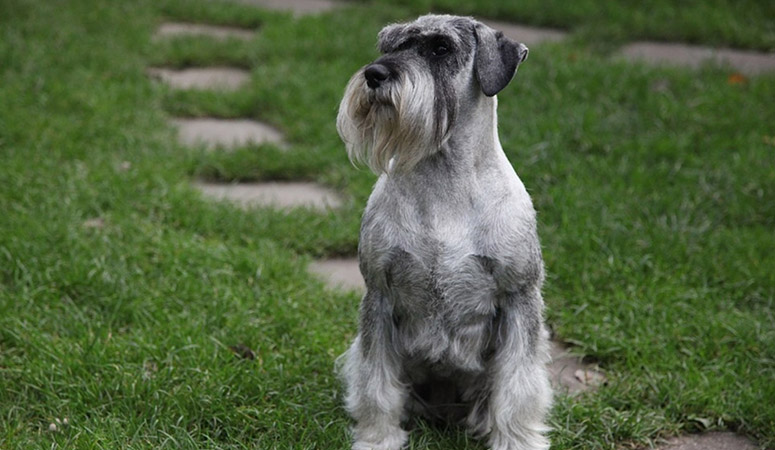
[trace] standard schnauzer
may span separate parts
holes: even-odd
[[[360,307],[359,333],[338,366],[346,384],[346,407],[355,420],[353,449],[400,449],[408,438],[401,425],[413,413],[433,420],[458,421],[478,436],[487,437],[492,450],[545,449],[549,447],[544,420],[552,401],[546,366],[548,359],[548,333],[543,324],[543,265],[532,200],[503,152],[498,136],[495,94],[505,88],[529,53],[527,47],[470,18],[428,14],[411,23],[386,26],[378,35],[378,47],[383,56],[357,72],[349,82],[337,117],[337,127],[352,161],[362,161],[380,175],[363,216],[359,248],[360,269],[368,288]]]

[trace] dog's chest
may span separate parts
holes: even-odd
[[[499,183],[489,184],[487,189],[477,189],[470,184],[463,189],[436,189],[429,182],[421,186],[392,185],[382,178],[376,187],[362,220],[360,257],[368,287],[383,292],[396,328],[395,342],[409,359],[452,370],[481,371],[492,344],[502,293],[511,289],[529,266],[540,267],[540,253],[528,250],[539,248],[535,239],[532,205],[515,175],[513,180],[499,176]]]
[[[407,355],[448,369],[478,371],[483,368],[483,360],[491,342],[490,336],[497,316],[497,283],[493,274],[494,259],[477,253],[475,243],[463,235],[453,239],[444,239],[439,236],[451,236],[445,231],[437,234],[426,233],[421,237],[423,250],[419,252],[395,246],[388,252],[384,272],[386,285],[401,346]]]

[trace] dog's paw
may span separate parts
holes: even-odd
[[[378,440],[356,440],[352,446],[352,450],[399,450],[403,448],[407,441],[408,433],[404,430],[399,429],[394,432],[389,434]]]
[[[499,433],[495,433],[491,436],[490,445],[490,450],[547,450],[551,447],[548,439],[540,433],[533,432],[529,432],[518,436],[508,436]]]

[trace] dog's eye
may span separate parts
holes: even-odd
[[[443,43],[438,43],[433,46],[431,51],[433,56],[438,57],[444,56],[448,54],[450,51],[449,47],[444,43],[442,42]]]

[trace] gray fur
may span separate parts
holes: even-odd
[[[526,60],[528,55],[528,48],[522,44],[516,43],[505,37],[502,32],[496,32],[482,24],[476,27],[477,45],[477,52],[475,64],[476,74],[485,95],[493,96],[508,85],[516,72],[518,65]]]
[[[337,126],[353,161],[364,161],[380,175],[363,216],[359,248],[360,268],[368,287],[361,304],[359,334],[339,364],[347,388],[346,407],[355,420],[353,449],[399,449],[408,436],[400,425],[411,414],[420,414],[432,420],[459,420],[478,436],[487,437],[492,450],[548,449],[544,419],[552,401],[546,370],[548,351],[541,292],[544,274],[533,206],[527,192],[503,153],[497,134],[497,101],[492,90],[505,88],[528,50],[470,18],[429,15],[408,24],[390,25],[380,32],[378,48],[385,54],[375,62],[389,67],[392,76],[376,88],[367,87],[362,70],[353,75],[341,104]]]

